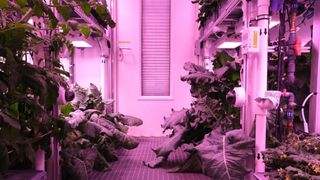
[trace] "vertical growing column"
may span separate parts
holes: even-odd
[[[312,52],[311,71],[310,88],[310,92],[314,92],[319,93],[320,91],[320,55],[319,51],[320,47],[320,38],[319,34],[320,28],[320,10],[317,8],[314,9],[313,25],[313,29],[312,34],[313,34],[312,41]],[[310,132],[314,132],[319,133],[320,131],[320,110],[319,112],[320,104],[320,96],[318,93],[317,95],[312,97],[310,103],[309,108],[310,106],[309,115],[309,126]],[[314,7],[320,7],[320,1],[315,1]]]
[[[258,22],[258,26],[260,29],[259,40],[260,38],[259,50],[257,62],[257,75],[256,88],[256,92],[259,97],[263,96],[267,90],[267,79],[268,57],[268,36],[269,14],[269,0],[258,0],[257,2],[258,10],[258,14],[257,18]],[[265,166],[260,152],[265,150],[266,140],[266,110],[261,108],[256,104],[256,111],[255,115],[256,123],[256,131],[255,135],[256,145],[256,159],[255,172],[265,172]]]

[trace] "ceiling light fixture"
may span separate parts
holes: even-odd
[[[280,24],[280,21],[270,21],[269,25],[269,29],[271,29],[276,26]]]
[[[81,41],[72,41],[73,46],[77,48],[88,48],[93,46],[91,45],[85,41],[79,40]]]
[[[223,42],[219,45],[216,47],[219,49],[233,49],[239,47],[241,44],[241,42],[235,42],[237,41],[231,42],[233,41],[226,41],[228,42]]]

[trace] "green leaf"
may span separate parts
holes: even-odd
[[[1,0],[0,3],[0,8],[5,8],[9,7],[8,0]]]
[[[77,179],[88,179],[88,174],[86,166],[84,162],[85,161],[79,160],[81,159],[74,157],[76,158],[71,158],[68,163],[70,163],[66,167],[70,173],[71,175],[72,173],[72,178]]]
[[[143,124],[143,121],[141,119],[131,116],[127,115],[124,115],[120,116],[116,119],[124,125],[131,126],[139,126]]]
[[[21,127],[18,121],[17,121],[11,117],[2,112],[0,112],[0,117],[4,122],[17,129],[21,129]]]
[[[235,73],[233,74],[232,75],[232,79],[231,77],[232,81],[236,81],[240,79],[240,73]]]
[[[86,15],[89,16],[90,14],[91,8],[89,4],[87,3],[89,2],[83,1],[80,3],[81,8]]]
[[[16,24],[9,25],[10,29],[19,29],[19,28],[28,30],[32,30],[35,28],[29,24],[21,23],[14,23]]]
[[[102,37],[103,36],[103,32],[99,29],[94,27],[90,27],[91,29],[91,33],[99,37]]]
[[[108,10],[107,8],[107,13],[106,20],[108,24],[111,28],[113,28],[117,25],[116,24],[113,20],[109,11]]]
[[[226,133],[226,135],[221,135],[213,131],[205,137],[202,143],[195,147],[196,150],[201,159],[203,172],[214,179],[222,179],[226,180],[239,179],[243,179],[245,175],[251,172],[245,167],[244,162],[248,157],[253,156],[254,146],[254,139],[249,137],[244,134],[243,130],[234,130]]]
[[[59,74],[64,75],[68,77],[70,77],[70,73],[66,71],[61,69],[56,68],[53,70]]]
[[[16,0],[16,2],[19,6],[24,7],[26,5],[27,1],[28,0]]]
[[[43,13],[43,9],[42,11],[40,3],[36,2],[35,3],[33,9],[33,11],[34,15],[38,17],[39,18],[41,18]]]
[[[59,6],[58,0],[52,0],[53,5],[57,6],[58,4]]]
[[[71,112],[68,117],[65,118],[66,122],[72,127],[70,128],[74,128],[78,127],[78,125],[88,120],[85,118],[85,114],[81,110],[77,110],[72,112]],[[86,122],[85,124],[87,124]]]
[[[72,105],[70,104],[72,103],[69,103],[61,106],[61,111],[63,115],[68,116],[69,116],[70,113],[74,111],[75,111]]]
[[[21,12],[22,14],[26,14],[26,13],[28,9],[27,7],[23,7],[22,9],[21,7]]]
[[[66,44],[66,46],[71,57],[73,56],[74,52],[74,48],[73,44],[69,41],[67,41]]]
[[[97,12],[101,19],[105,19],[106,15],[107,17],[107,12],[106,8],[102,5],[98,5],[95,10],[97,11],[95,12]]]
[[[51,29],[55,29],[56,28],[58,24],[58,20],[55,18],[53,19],[51,19],[50,22],[49,26]]]
[[[60,26],[62,29],[64,34],[66,35],[70,32],[71,28],[68,24],[60,24]]]
[[[15,103],[11,105],[10,104],[9,111],[7,113],[8,115],[16,119],[19,119],[19,103],[17,102]]]
[[[88,136],[92,138],[95,138],[103,134],[109,137],[111,137],[113,136],[113,132],[109,129],[106,128],[98,123],[90,121],[86,122],[88,123],[83,123],[81,127],[82,132]]]
[[[55,29],[57,27],[58,21],[58,20],[55,15],[52,11],[49,6],[45,4],[42,0],[33,0],[37,8],[37,9],[40,8],[40,10],[36,10],[38,11],[37,15],[39,17],[38,15],[40,15],[41,18],[42,13],[46,13],[44,14],[48,15],[49,19],[49,26],[51,29]],[[41,10],[41,12],[39,11]],[[41,13],[41,16],[40,14]]]
[[[57,10],[62,17],[63,17],[66,22],[69,18],[70,17],[69,10],[67,7],[63,6],[57,6],[57,8],[56,6]]]
[[[87,38],[90,36],[90,32],[91,32],[90,28],[87,26],[83,26],[80,28],[80,32]]]

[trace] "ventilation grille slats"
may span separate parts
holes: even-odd
[[[142,3],[142,73],[142,96],[170,96],[170,0],[143,0]]]

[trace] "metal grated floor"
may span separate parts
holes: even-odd
[[[202,174],[190,173],[168,173],[166,169],[160,168],[152,169],[144,166],[142,162],[147,161],[154,160],[155,156],[151,149],[159,146],[167,138],[163,137],[141,137],[139,146],[136,149],[128,151],[129,150],[122,150],[119,155],[119,160],[112,165],[112,170],[105,172],[94,172],[90,174],[90,179],[93,180],[210,180],[210,178]],[[177,151],[169,156],[168,163],[164,165],[167,167],[172,167],[179,162],[183,162],[186,157],[181,151],[177,150]]]
[[[5,180],[43,180],[47,179],[47,175],[46,172],[42,171],[30,170],[10,170],[10,171],[6,173],[6,175]],[[1,177],[0,175],[0,180],[2,180]]]

